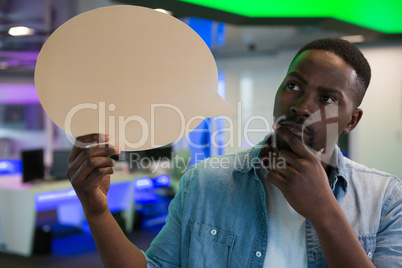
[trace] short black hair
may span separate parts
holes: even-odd
[[[362,101],[366,91],[369,85],[371,77],[371,69],[369,64],[367,60],[362,53],[356,46],[349,42],[345,40],[334,38],[327,38],[323,39],[319,39],[311,42],[302,47],[297,53],[293,59],[292,62],[302,53],[307,50],[322,50],[331,52],[341,58],[355,70],[360,86],[357,93],[356,103],[356,107],[360,105]]]

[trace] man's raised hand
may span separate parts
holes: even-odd
[[[270,171],[267,175],[266,179],[280,189],[284,196],[292,207],[301,215],[311,221],[321,217],[327,212],[332,211],[331,209],[337,209],[337,202],[333,194],[329,184],[327,175],[321,163],[320,158],[322,151],[315,154],[308,149],[298,137],[285,127],[278,126],[275,132],[279,136],[290,146],[291,150],[280,150],[277,158],[282,158],[286,163],[285,167],[281,166],[275,166],[269,167]]]
[[[110,158],[111,155],[119,154],[119,150],[111,145],[105,144],[109,139],[108,136],[100,134],[91,134],[79,137],[78,137],[70,155],[68,162],[67,176],[71,183],[76,193],[82,204],[86,217],[98,216],[107,210],[107,196],[106,196],[110,186],[110,174],[113,174],[113,166],[115,165],[115,161]]]

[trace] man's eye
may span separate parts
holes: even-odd
[[[287,86],[289,89],[296,91],[301,91],[300,87],[296,84],[294,83],[288,83]]]
[[[330,104],[337,104],[337,100],[329,96],[323,96],[322,98],[323,102]]]

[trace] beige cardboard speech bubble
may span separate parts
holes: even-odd
[[[218,80],[217,68],[213,56],[204,41],[187,25],[174,17],[147,8],[134,6],[111,6],[88,11],[71,19],[58,28],[45,43],[38,57],[35,72],[35,83],[39,99],[45,111],[54,122],[67,133],[74,137],[95,133],[110,134],[112,144],[116,144],[123,150],[142,150],[158,147],[175,141],[187,134],[199,124],[204,117],[232,114],[236,112],[217,94]]]

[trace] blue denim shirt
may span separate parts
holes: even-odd
[[[240,267],[263,267],[264,257],[269,237],[267,233],[267,221],[264,189],[258,175],[260,145],[237,153],[208,159],[192,167],[181,179],[179,190],[169,207],[169,214],[164,227],[155,239],[145,254],[149,267]],[[337,147],[335,151],[339,166],[332,169],[329,179],[334,194],[369,257],[377,267],[402,267],[402,183],[396,177],[356,163],[342,156],[341,151]],[[311,223],[306,220],[306,243],[308,267],[327,267],[317,235]]]

